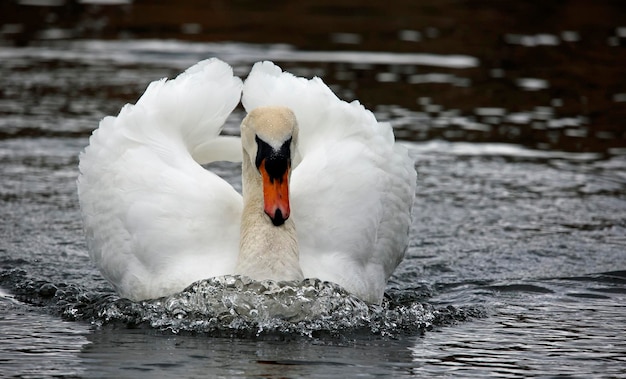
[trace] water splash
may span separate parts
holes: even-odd
[[[225,276],[198,281],[180,293],[159,299],[137,302],[121,298],[107,290],[87,291],[76,285],[55,284],[44,281],[28,279],[24,270],[11,270],[1,274],[2,285],[6,286],[6,279],[10,277],[14,283],[13,292],[18,300],[32,304],[43,306],[67,319],[89,321],[97,327],[116,327],[147,328],[174,333],[199,333],[245,337],[301,335],[306,337],[329,336],[342,336],[363,333],[393,337],[403,333],[420,333],[433,327],[482,316],[484,311],[478,308],[467,309],[451,307],[437,309],[430,304],[407,300],[406,296],[388,295],[380,306],[369,304],[351,295],[338,285],[316,279],[307,279],[301,282],[256,281],[240,276]]]
[[[314,279],[308,279],[301,282],[254,281],[241,276],[225,276],[196,282],[181,293],[156,300],[133,303],[123,300],[110,303],[101,309],[98,320],[105,323],[116,321],[139,321],[157,329],[178,332],[226,333],[235,335],[296,334],[311,336],[318,332],[328,332],[332,333],[368,330],[376,334],[390,335],[396,332],[397,328],[423,329],[432,325],[435,315],[429,307],[418,303],[391,309],[388,301],[380,306],[368,304],[351,295],[335,284]]]

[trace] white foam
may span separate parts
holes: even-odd
[[[439,140],[424,142],[412,142],[400,141],[399,143],[406,146],[413,157],[418,157],[425,154],[434,154],[466,156],[496,156],[526,158],[549,159],[564,159],[582,161],[588,161],[600,159],[601,155],[597,153],[577,153],[557,151],[536,150],[513,144],[499,143],[478,143],[456,142],[450,142]]]
[[[232,64],[239,63],[252,63],[262,60],[271,60],[275,62],[325,62],[359,64],[416,65],[463,69],[479,66],[478,58],[465,55],[449,55],[410,53],[373,52],[363,51],[299,51],[288,45],[279,44],[263,45],[236,43],[202,43],[165,40],[131,40],[121,41],[79,40],[42,48],[3,49],[0,53],[0,57],[22,56],[51,57],[70,60],[89,61],[95,59],[104,59],[127,63],[152,63],[186,67],[199,60],[214,56]]]

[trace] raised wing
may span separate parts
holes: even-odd
[[[226,118],[238,103],[241,91],[241,80],[233,75],[231,67],[215,58],[197,63],[173,80],[162,80],[151,83],[136,105],[126,105],[116,117],[105,117],[90,139],[90,144],[80,156],[78,191],[90,255],[105,276],[122,296],[135,300],[162,296],[176,292],[198,279],[232,273],[238,252],[239,226],[242,204],[241,196],[227,183],[216,175],[202,168],[198,162],[236,159],[241,149],[238,143],[219,144],[219,134]]]

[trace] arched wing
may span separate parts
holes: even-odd
[[[235,158],[238,152],[212,150],[225,120],[240,100],[241,80],[233,76],[232,70],[226,63],[213,59],[196,64],[173,80],[154,81],[135,105],[126,105],[116,117],[105,117],[90,139],[90,144],[80,156],[78,190],[90,254],[98,267],[121,295],[135,300],[161,296],[182,290],[185,286],[198,279],[232,272],[238,252],[239,225],[242,203],[240,195],[227,183],[216,175],[202,168],[198,162]]]

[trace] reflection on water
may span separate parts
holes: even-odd
[[[310,378],[314,377],[335,378],[353,375],[360,369],[363,376],[379,377],[393,375],[397,377],[406,376],[414,365],[409,348],[414,338],[399,340],[348,340],[340,342],[310,341],[298,339],[281,339],[259,341],[251,339],[229,338],[200,338],[196,336],[148,334],[142,331],[106,329],[89,335],[90,344],[83,349],[81,356],[95,363],[86,371],[85,376],[118,377],[132,373],[138,377],[265,377],[274,378],[295,377]]]
[[[211,2],[201,6],[192,1],[167,2],[97,1],[68,2],[55,0],[7,2],[0,5],[0,37],[5,46],[54,46],[70,55],[76,53],[76,47],[57,43],[85,39],[135,41],[126,46],[105,46],[100,49],[92,42],[87,55],[93,65],[94,51],[110,53],[95,59],[121,61],[130,58],[129,64],[137,64],[131,56],[153,54],[153,62],[168,65],[184,56],[196,60],[215,55],[236,66],[266,59],[284,62],[283,67],[301,75],[319,75],[335,88],[340,96],[348,100],[358,99],[370,108],[391,107],[410,116],[410,123],[395,122],[402,138],[414,140],[442,139],[460,141],[519,143],[533,148],[604,152],[626,146],[626,109],[623,105],[626,92],[626,6],[618,2],[602,1],[594,2],[574,1],[561,4],[505,2],[408,1],[364,4],[352,1],[305,1],[293,3]],[[479,113],[484,108],[504,109],[506,114],[486,117]],[[58,52],[46,57],[45,49],[38,55],[48,64],[57,64]],[[129,100],[136,99],[143,88],[127,88]],[[223,41],[253,44],[245,47],[235,44],[216,46]],[[22,60],[20,69],[28,71],[30,67]],[[245,68],[236,73],[244,76],[249,69]],[[194,43],[165,42],[172,39]]]
[[[354,5],[352,1],[252,2],[193,2],[21,0],[0,2],[0,281],[1,335],[9,338],[0,347],[0,376],[159,377],[204,376],[300,377],[393,376],[614,377],[625,376],[626,224],[626,127],[626,8],[619,2],[398,1]],[[389,121],[416,161],[419,179],[408,253],[389,283],[383,307],[367,307],[332,286],[313,284],[326,295],[298,298],[309,305],[321,300],[322,320],[303,320],[280,300],[270,311],[253,290],[247,297],[233,297],[226,284],[220,296],[208,291],[223,286],[207,280],[170,299],[139,303],[119,299],[90,262],[86,252],[76,196],[77,156],[100,119],[135,101],[150,81],[175,74],[210,55],[232,63],[236,74],[244,78],[255,61],[271,58],[296,75],[321,76],[342,99],[359,99],[383,121]],[[241,186],[238,166],[217,164],[211,167],[234,186]],[[236,134],[244,112],[238,108],[224,126],[226,134]],[[206,309],[205,299],[225,302]],[[287,286],[297,293],[306,287]]]

